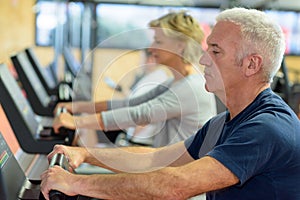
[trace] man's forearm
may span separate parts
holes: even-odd
[[[78,176],[78,180],[73,187],[82,195],[98,198],[105,199],[126,199],[124,200],[133,199],[170,199],[174,200],[179,199],[186,199],[186,194],[182,193],[181,191],[183,187],[179,178],[174,176],[174,168],[166,168],[158,171],[140,174],[126,174],[128,173],[109,175],[95,175],[87,176],[83,175]]]
[[[143,173],[127,173],[104,175],[80,176],[76,177],[75,189],[81,194],[98,198],[109,199],[176,199],[186,199],[210,191],[225,188],[238,183],[239,179],[222,164],[213,158],[206,156],[200,159],[178,167],[166,167],[155,171]]]

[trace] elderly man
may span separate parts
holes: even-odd
[[[223,114],[225,122],[221,123],[220,136],[212,148],[203,153],[201,149],[205,142],[205,138],[216,132],[217,126],[210,127],[214,119],[208,122],[193,136],[186,140],[167,147],[157,149],[136,147],[121,149],[87,149],[75,147],[56,146],[49,158],[55,153],[64,153],[68,158],[72,166],[76,167],[85,162],[111,169],[117,172],[124,172],[111,175],[75,175],[65,171],[58,167],[53,167],[42,174],[42,192],[46,197],[52,188],[70,195],[80,194],[105,199],[185,199],[199,194],[206,193],[206,199],[300,199],[300,191],[297,187],[300,183],[300,123],[293,111],[286,105],[282,99],[271,91],[270,84],[280,65],[285,48],[284,37],[280,27],[263,13],[259,11],[240,8],[234,8],[220,12],[216,24],[207,40],[208,48],[199,61],[205,66],[206,89],[218,95],[229,109]]]

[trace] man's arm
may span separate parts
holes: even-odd
[[[83,181],[75,181],[79,184],[74,187],[79,189],[79,193],[105,199],[185,199],[210,191],[227,187],[238,183],[238,178],[219,162],[213,158],[209,157],[205,157],[203,158],[192,162],[186,165],[178,167],[168,167],[155,171],[146,173],[136,174],[100,175],[79,177],[77,177]]]
[[[186,199],[193,196],[210,191],[224,188],[238,183],[239,181],[237,177],[223,165],[212,157],[207,156],[179,167],[166,167],[158,170],[142,173],[125,173],[109,175],[75,175],[67,174],[57,167],[47,170],[52,172],[42,174],[42,190],[46,195],[50,189],[57,189],[69,194],[78,194],[105,199],[173,199]],[[65,176],[65,178],[60,178],[61,176]],[[55,181],[57,179],[63,182]],[[72,188],[68,186],[72,184]]]
[[[195,161],[189,154],[184,145],[184,141],[176,144],[158,149],[152,149],[152,159],[149,169],[145,170],[145,166],[141,166],[143,173],[126,174],[120,174],[113,176],[101,176],[89,177],[86,181],[91,183],[98,180],[101,181],[97,185],[106,185],[98,191],[105,196],[98,197],[105,198],[135,199],[145,197],[151,199],[151,198],[170,199],[183,199],[210,191],[227,187],[238,183],[239,181],[237,177],[221,163],[212,157],[207,156]],[[128,152],[150,153],[146,148],[127,148]],[[112,185],[116,185],[117,187],[123,189],[110,189]],[[136,162],[132,164],[136,166]]]

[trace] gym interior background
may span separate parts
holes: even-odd
[[[11,67],[10,55],[29,47],[33,48],[42,66],[47,66],[55,60],[57,66],[64,66],[65,63],[63,54],[57,54],[57,49],[61,48],[63,38],[58,36],[55,42],[51,45],[37,45],[37,16],[40,11],[36,0],[0,0],[0,14],[1,12],[0,23],[1,28],[0,35],[0,63],[4,63]],[[141,62],[141,52],[136,50],[129,50],[125,48],[108,47],[102,48],[94,48],[97,41],[91,42],[87,40],[84,44],[83,38],[87,37],[91,40],[96,40],[93,30],[94,24],[83,17],[93,18],[96,12],[92,11],[96,9],[96,4],[105,3],[101,1],[84,1],[82,15],[81,26],[92,26],[86,34],[83,29],[78,30],[81,34],[81,38],[77,47],[71,45],[74,58],[81,64],[84,57],[87,57],[87,50],[94,49],[92,56],[89,56],[90,62],[87,68],[95,95],[93,97],[98,100],[105,99],[117,94],[105,83],[103,79],[99,79],[99,74],[103,75],[102,77],[108,76],[117,82],[121,80],[123,75]],[[285,57],[284,69],[278,74],[277,85],[273,87],[280,92],[292,105],[295,112],[299,113],[300,93],[300,50],[298,54],[288,53]],[[204,1],[203,6],[199,0],[199,5],[204,7],[213,8],[216,6],[221,9],[227,6],[232,6],[233,3],[243,3],[258,8],[264,8],[267,4],[269,10],[276,10],[276,1],[261,0],[259,1]],[[0,108],[0,130],[4,136],[9,142],[14,153],[20,148],[13,134],[9,123],[1,107]],[[280,11],[291,11],[297,13],[298,32],[297,38],[291,38],[295,41],[288,41],[291,43],[298,44],[298,51],[300,47],[300,6],[294,6],[284,7],[291,1],[284,1],[287,3],[280,5]],[[58,78],[63,79],[60,76],[63,69],[58,67],[57,72]],[[148,0],[153,4],[157,3],[159,4],[163,1]],[[274,3],[273,7],[269,6],[270,1]],[[129,3],[132,1],[127,0],[122,3]],[[196,1],[192,1],[192,5],[196,5]],[[107,69],[108,62],[110,66],[108,71]],[[184,3],[189,1],[176,1]],[[122,81],[125,86],[127,81]],[[59,3],[61,1],[49,1]],[[146,1],[141,1],[147,5]],[[113,64],[109,61],[114,60]],[[212,6],[211,2],[216,4]],[[171,1],[165,1],[170,3]],[[122,15],[122,13],[117,14]]]

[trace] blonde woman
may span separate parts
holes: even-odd
[[[155,59],[156,63],[168,67],[172,73],[173,78],[167,81],[144,94],[131,98],[93,103],[89,102],[79,102],[60,104],[58,106],[62,106],[68,109],[69,113],[64,113],[57,117],[54,123],[54,129],[57,131],[62,126],[72,129],[79,128],[88,128],[106,131],[124,129],[134,126],[141,126],[150,124],[155,125],[155,130],[153,130],[154,139],[153,146],[158,147],[163,146],[184,140],[195,132],[208,120],[216,114],[216,105],[214,95],[205,90],[205,82],[198,63],[202,52],[201,45],[204,37],[204,33],[196,20],[185,12],[172,12],[157,19],[150,22],[149,26],[154,32],[154,40],[149,49]],[[91,113],[91,115],[77,116],[72,116],[70,113],[80,113],[85,112]],[[92,113],[96,111],[96,115]]]

